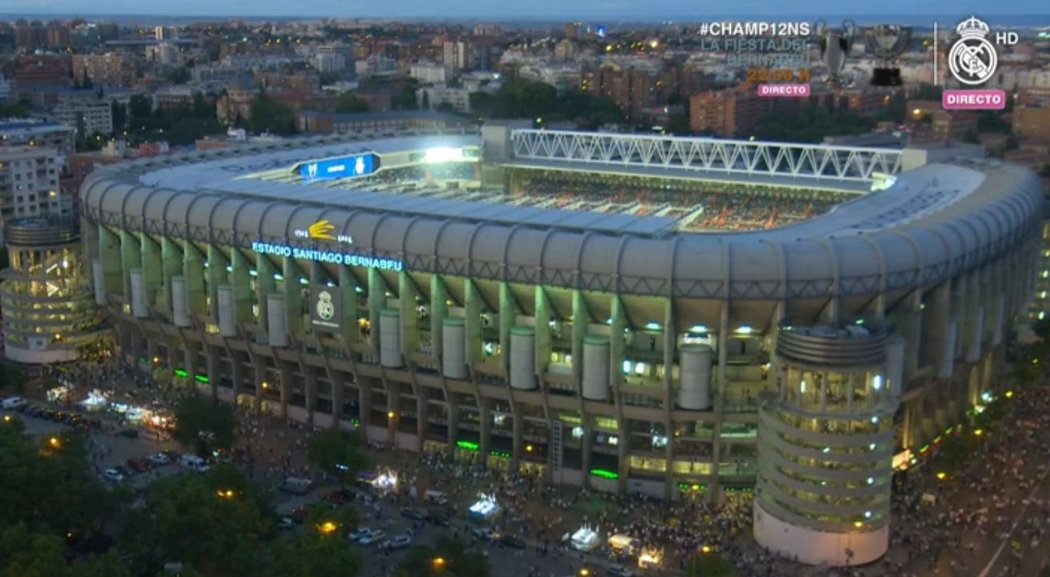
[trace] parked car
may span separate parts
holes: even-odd
[[[369,546],[378,542],[385,536],[385,531],[381,529],[376,529],[378,530],[371,531],[364,536],[358,539],[357,543],[362,546]]]
[[[385,542],[380,547],[381,549],[392,550],[404,549],[410,547],[412,543],[411,538],[407,535],[398,535]]]
[[[118,470],[113,468],[109,468],[104,471],[103,475],[106,480],[116,483],[120,483],[124,481],[126,477]]]
[[[123,466],[118,465],[112,468],[117,471],[126,478],[132,477],[134,473],[133,473]]]
[[[526,549],[527,545],[524,540],[516,536],[503,534],[496,541],[503,546],[515,549]]]
[[[12,396],[3,399],[0,403],[0,408],[7,410],[16,410],[24,406],[28,403],[24,398],[16,396]]]
[[[607,571],[607,575],[610,577],[637,577],[637,574],[626,568],[622,566],[611,566]]]
[[[346,489],[341,489],[337,488],[324,494],[321,498],[324,501],[335,507],[340,507],[350,503],[354,500],[355,497],[353,491]]]
[[[139,431],[135,429],[127,428],[119,431],[118,435],[127,438],[131,439],[135,439],[139,437]]]
[[[348,534],[348,539],[355,542],[367,535],[371,535],[371,529],[366,527],[356,529]]]
[[[422,521],[427,519],[427,514],[424,510],[416,508],[403,508],[399,511],[401,516],[413,520]]]
[[[441,512],[436,512],[432,511],[426,516],[426,521],[435,525],[443,527],[450,527],[451,523],[449,517],[445,514]]]
[[[486,527],[476,527],[472,532],[474,536],[480,540],[485,542],[492,541],[498,538],[498,534],[491,529]]]
[[[179,461],[180,467],[203,474],[210,470],[210,466],[206,463],[204,459],[196,455],[185,454],[181,456]]]
[[[128,468],[135,473],[144,473],[149,471],[151,467],[148,460],[144,459],[137,459],[129,458],[126,463]]]
[[[303,495],[309,492],[312,487],[312,480],[296,477],[287,477],[281,484],[279,488],[282,492],[298,495]]]
[[[163,466],[171,463],[171,459],[167,454],[163,453],[155,453],[146,458],[148,461],[155,466]]]
[[[289,516],[283,516],[278,519],[277,525],[278,530],[289,530],[295,527],[296,523],[294,519]]]

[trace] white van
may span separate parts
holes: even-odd
[[[636,555],[641,549],[641,543],[638,539],[622,534],[618,534],[611,536],[608,540],[608,545],[611,550],[618,553],[624,553],[631,556]]]
[[[181,467],[190,470],[200,473],[205,473],[210,469],[205,460],[197,455],[186,454],[181,456],[179,463]]]

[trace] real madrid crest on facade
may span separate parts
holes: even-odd
[[[953,45],[948,56],[949,67],[954,78],[964,85],[980,85],[989,80],[994,74],[997,67],[997,49],[987,38],[990,28],[986,23],[972,16],[958,25],[956,30],[960,37]]]
[[[332,295],[327,291],[319,291],[316,306],[316,313],[319,318],[324,321],[329,321],[335,316],[335,306],[332,299]]]

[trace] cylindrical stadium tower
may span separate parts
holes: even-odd
[[[887,352],[895,347],[882,328],[870,330],[860,325],[839,329],[829,327],[781,328],[776,346],[779,385],[778,396],[762,405],[758,432],[759,468],[754,505],[754,536],[766,548],[805,563],[841,566],[869,563],[881,557],[887,551],[893,452],[893,416],[899,404],[896,386],[886,376],[900,374],[900,367],[889,366],[889,361],[901,365],[903,356]]]
[[[4,339],[7,359],[22,363],[39,364],[76,360],[84,346],[97,342],[101,336],[99,319],[91,287],[87,280],[76,222],[29,218],[6,222],[4,229],[4,239],[9,253],[10,267],[1,273],[0,298],[2,303]]]

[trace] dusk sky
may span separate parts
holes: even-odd
[[[485,19],[520,18],[544,20],[581,19],[590,21],[594,19],[697,20],[720,15],[775,17],[787,18],[793,15],[852,14],[877,16],[942,15],[1050,15],[1050,3],[1045,0],[954,0],[950,1],[880,0],[863,2],[852,0],[830,3],[826,0],[728,0],[720,3],[707,0],[467,0],[301,0],[293,2],[286,0],[180,0],[176,2],[161,2],[141,0],[2,0],[0,13],[52,14],[59,16],[98,14],[148,14],[182,16],[302,16],[418,18],[432,17]]]

